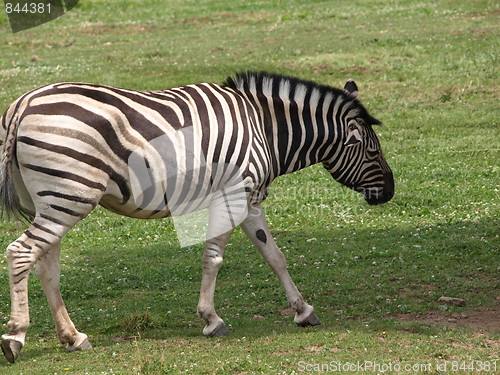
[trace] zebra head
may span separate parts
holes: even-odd
[[[325,167],[335,180],[354,190],[363,194],[368,204],[375,205],[388,202],[394,195],[394,181],[392,172],[383,155],[379,140],[372,126],[382,124],[379,120],[371,116],[363,106],[356,98],[358,94],[358,88],[353,80],[349,80],[344,87],[345,96],[344,109],[340,111],[340,120],[337,124],[339,132],[339,147],[335,149],[335,154],[324,163]]]

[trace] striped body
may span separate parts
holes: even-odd
[[[170,210],[207,194],[207,189],[220,189],[225,183],[224,166],[237,166],[247,189],[256,190],[260,181],[265,180],[270,171],[255,160],[265,160],[264,165],[269,164],[269,155],[265,149],[262,130],[258,125],[256,111],[242,97],[233,90],[214,85],[205,84],[158,92],[139,92],[92,85],[64,83],[46,86],[32,92],[11,107],[2,121],[2,128],[15,128],[15,122],[4,120],[14,117],[11,111],[17,110],[15,120],[23,125],[17,127],[17,157],[19,165],[31,177],[24,184],[29,187],[44,187],[30,193],[41,197],[49,197],[54,207],[67,207],[69,200],[73,206],[70,215],[86,216],[86,205],[100,204],[116,213],[139,218],[152,218],[170,216]],[[131,155],[142,155],[151,173],[156,196],[154,200],[162,202],[155,210],[143,210],[144,202],[137,202],[141,197],[133,196],[131,184],[133,171],[129,167]],[[87,196],[77,195],[81,188],[89,192]],[[167,193],[168,201],[161,199]],[[53,187],[56,176],[58,183]],[[150,147],[159,141],[156,147]]]
[[[37,172],[22,178],[32,194],[49,198],[52,209],[82,218],[88,213],[87,205],[100,204],[116,213],[139,218],[157,218],[190,212],[208,206],[209,202],[204,199],[210,192],[225,188],[228,167],[238,174],[238,181],[250,195],[250,202],[265,199],[269,184],[280,175],[298,170],[318,162],[324,162],[332,175],[346,185],[357,188],[355,180],[370,181],[372,177],[363,172],[362,153],[342,152],[346,134],[344,127],[347,119],[355,117],[360,111],[343,91],[310,85],[273,76],[249,75],[244,79],[230,82],[234,88],[212,84],[199,84],[158,92],[141,92],[96,85],[68,83],[48,85],[28,93],[13,104],[2,119],[1,138],[9,131],[14,133],[10,140],[17,145],[17,163],[23,170]],[[139,197],[131,186],[133,181],[140,185],[130,164],[131,155],[141,156],[150,172],[149,197]],[[23,207],[33,215],[34,211],[28,195],[23,195]],[[381,150],[373,132],[368,149]],[[89,192],[86,197],[74,193],[82,189]],[[390,171],[383,158],[381,163],[385,170],[377,173]],[[52,187],[55,176],[58,180],[57,187]],[[74,210],[67,208],[69,200]]]
[[[282,282],[291,305],[296,311],[295,322],[300,325],[312,325],[320,323],[294,285],[287,271],[284,258],[272,238],[260,205],[267,195],[267,190],[274,178],[321,162],[336,181],[362,193],[369,204],[385,203],[395,193],[392,173],[383,156],[372,125],[381,123],[371,116],[356,98],[358,89],[352,80],[341,90],[293,78],[263,73],[242,73],[222,84],[197,84],[161,91],[136,91],[83,83],[57,83],[38,88],[22,96],[10,106],[0,120],[0,139],[4,142],[0,162],[0,203],[6,213],[21,213],[31,219],[31,226],[7,248],[12,302],[10,333],[2,336],[2,349],[8,360],[14,362],[22,347],[29,320],[27,308],[27,279],[32,266],[37,264],[40,278],[55,317],[59,337],[70,351],[90,347],[86,335],[77,331],[68,316],[59,292],[59,251],[61,238],[98,204],[120,214],[138,218],[158,218],[181,215],[206,208],[209,212],[198,313],[208,322],[203,334],[216,335],[226,332],[222,321],[215,312],[213,305],[215,282],[225,245],[234,227],[240,224]]]

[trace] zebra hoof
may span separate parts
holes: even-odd
[[[313,311],[305,320],[296,323],[299,327],[303,327],[320,325],[321,323],[319,319]]]
[[[92,349],[92,346],[86,337],[84,340],[77,345],[75,341],[75,343],[71,345],[67,344],[66,346],[66,350],[70,352],[81,350],[87,350]]]
[[[215,328],[211,329],[210,330],[210,326],[205,327],[203,331],[203,335],[210,337],[217,337],[226,336],[230,334],[229,330],[225,326],[223,321],[220,321]]]
[[[313,307],[305,303],[304,307],[301,312],[296,314],[294,321],[299,327],[302,327],[313,326],[321,324],[319,318],[315,315]]]
[[[20,342],[12,339],[2,338],[1,347],[3,353],[8,362],[13,363],[16,361],[19,356],[21,350],[23,346],[24,345]]]

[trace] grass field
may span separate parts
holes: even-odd
[[[384,125],[376,129],[396,179],[396,195],[390,203],[375,207],[367,206],[361,197],[335,183],[319,165],[276,180],[265,206],[274,236],[286,255],[293,279],[320,316],[323,325],[299,330],[287,310],[286,297],[277,280],[239,229],[232,236],[218,280],[216,307],[233,334],[212,340],[201,336],[203,322],[195,315],[201,274],[202,245],[180,249],[171,220],[145,222],[121,217],[99,208],[64,238],[62,258],[62,292],[75,325],[90,336],[94,350],[67,354],[57,340],[51,314],[35,274],[30,279],[31,325],[26,346],[15,366],[0,358],[1,374],[293,374],[313,370],[335,370],[335,363],[345,365],[339,370],[355,370],[346,365],[372,361],[392,367],[393,373],[495,373],[500,371],[499,143],[498,2],[492,0],[416,1],[407,0],[295,1],[174,0],[166,1],[115,0],[111,1],[82,0],[74,10],[53,22],[12,35],[5,13],[0,12],[0,112],[24,92],[44,83],[59,81],[84,81],[137,89],[161,89],[197,82],[220,82],[236,71],[251,69],[284,73],[339,87],[351,76],[360,86],[360,99]],[[0,322],[7,323],[10,303],[6,262],[0,260]],[[0,248],[5,248],[25,229],[22,223],[0,222]],[[439,296],[463,297],[468,305],[459,307],[437,303]]]

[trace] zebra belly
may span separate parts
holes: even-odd
[[[100,205],[116,213],[135,218],[149,219],[174,217],[173,223],[181,246],[190,246],[218,236],[231,231],[247,217],[248,209],[248,195],[243,183],[238,185],[226,185],[222,189],[216,190],[205,188],[203,193],[196,199],[187,200],[177,205],[170,205],[167,199],[153,210],[146,207],[142,196],[136,202],[133,197],[126,203],[120,202],[120,196],[117,192],[115,187],[110,186],[106,193],[100,201]],[[154,202],[153,198],[147,202]]]
[[[227,169],[219,173],[211,166],[188,172],[183,169],[165,179],[157,179],[157,175],[168,176],[169,172],[160,174],[153,168],[138,171],[129,170],[127,177],[127,184],[130,191],[129,197],[124,203],[121,188],[113,181],[109,181],[107,188],[99,204],[110,211],[123,215],[135,218],[160,218],[181,216],[205,209],[210,209],[218,216],[225,216],[240,217],[247,210],[251,181],[250,177],[244,180],[239,168],[228,173]]]
[[[115,213],[133,218],[146,219],[164,218],[174,216],[179,216],[208,208],[210,205],[210,200],[206,200],[203,202],[192,202],[194,203],[188,206],[188,202],[182,207],[173,208],[169,206],[167,201],[156,205],[154,209],[148,207],[139,201],[135,201],[132,197],[129,201],[122,203],[122,197],[118,194],[114,194],[110,191],[101,198],[99,205]]]

